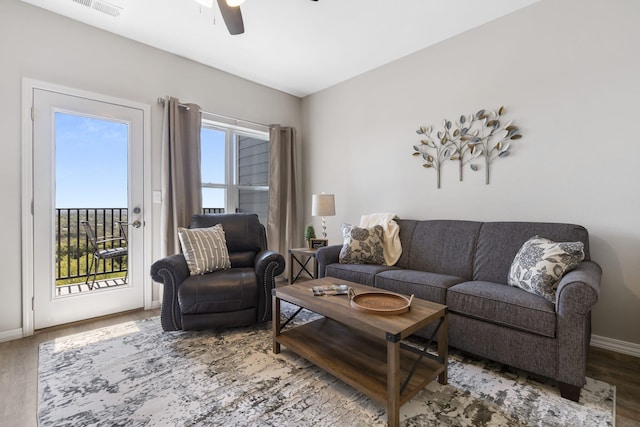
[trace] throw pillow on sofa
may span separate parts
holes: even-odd
[[[216,224],[215,226],[207,228],[200,228],[190,229],[178,227],[178,232],[180,243],[191,275],[199,275],[219,270],[228,269],[231,267],[224,231],[221,224]]]
[[[555,303],[557,287],[563,275],[576,267],[584,258],[584,246],[582,242],[555,242],[538,236],[534,236],[524,243],[516,255],[511,266],[508,279],[508,284],[543,297],[550,301]]]
[[[363,228],[346,224],[342,224],[344,243],[339,256],[339,262],[347,264],[374,264],[383,265],[385,262],[383,251],[383,227],[379,225],[369,228]]]

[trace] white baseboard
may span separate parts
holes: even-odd
[[[10,330],[2,332],[0,332],[0,342],[12,341],[13,340],[19,339],[23,337],[23,332],[22,327],[18,329]]]
[[[153,300],[151,304],[151,309],[156,309],[161,307],[161,301],[159,300]]]
[[[590,344],[591,346],[607,350],[625,354],[637,357],[640,357],[640,344],[633,343],[595,335],[592,334]]]

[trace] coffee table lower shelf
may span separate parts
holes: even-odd
[[[275,341],[299,355],[385,406],[388,405],[388,382],[387,347],[386,342],[375,337],[363,334],[345,325],[327,318],[323,318],[285,331],[275,337]],[[447,369],[446,365],[425,357],[424,356],[417,366],[404,390],[399,397],[399,405],[405,404],[423,388]],[[400,348],[399,384],[402,385],[409,376],[420,356],[404,348]]]

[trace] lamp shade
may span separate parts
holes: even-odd
[[[312,216],[335,216],[335,199],[333,194],[323,194],[313,194],[312,199]]]

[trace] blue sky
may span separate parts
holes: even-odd
[[[201,137],[201,166],[202,183],[208,183],[223,184],[225,181],[225,132],[208,128],[202,128]],[[203,207],[208,208],[214,208],[225,207],[224,190],[218,189],[205,188],[203,191]]]
[[[64,113],[56,113],[55,119],[56,167],[56,208],[127,208],[127,160],[128,124]],[[224,183],[225,165],[224,153],[225,145],[224,132],[205,128],[202,132],[202,182]],[[206,189],[203,193],[203,207],[224,207],[224,191],[220,189]]]
[[[63,113],[55,113],[56,172],[55,176],[56,192],[56,208],[127,208],[127,156],[128,124]]]

